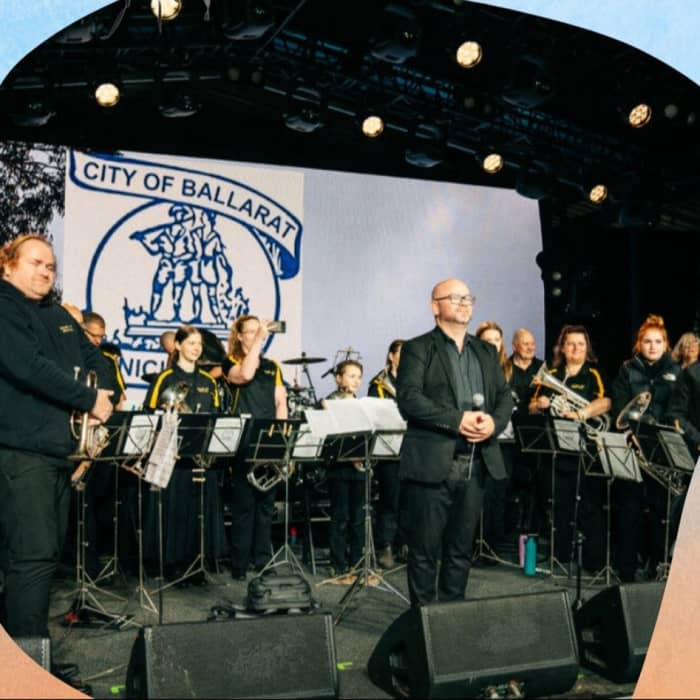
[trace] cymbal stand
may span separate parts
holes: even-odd
[[[364,435],[364,476],[365,498],[364,509],[365,513],[364,522],[364,548],[363,555],[350,571],[349,576],[355,575],[354,581],[350,587],[344,594],[339,602],[339,609],[334,619],[334,624],[339,624],[353,597],[359,592],[362,587],[371,586],[376,589],[394,594],[407,604],[410,604],[409,600],[396,588],[389,583],[378,571],[372,528],[371,500],[372,463],[370,459],[370,435]]]
[[[309,393],[310,398],[313,406],[316,406],[318,402],[317,396],[312,382],[308,367],[308,363],[304,362],[302,365],[301,370],[305,377],[308,383]],[[305,355],[302,353],[302,357]]]

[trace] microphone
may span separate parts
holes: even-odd
[[[484,398],[483,394],[477,392],[473,394],[472,399],[472,410],[478,411],[483,407],[484,403]],[[468,472],[468,480],[472,479],[471,478],[472,470],[475,452],[476,443],[472,441],[469,459]]]

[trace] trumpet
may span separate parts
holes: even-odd
[[[531,381],[531,386],[543,386],[557,393],[551,398],[550,411],[554,416],[562,416],[566,413],[574,413],[589,406],[590,402],[579,394],[569,388],[566,384],[550,374],[544,362]],[[609,427],[609,418],[606,414],[587,419],[584,423],[594,431],[606,431]]]
[[[88,411],[82,413],[75,410],[71,415],[69,423],[71,434],[78,442],[76,449],[67,459],[79,462],[71,477],[71,484],[78,489],[86,480],[91,461],[101,453],[109,442],[109,434],[107,428],[103,425],[96,423],[91,419]],[[92,370],[87,373],[86,384],[89,388],[97,389],[97,374]],[[74,368],[76,379],[80,368]]]
[[[284,463],[269,462],[256,464],[249,470],[246,476],[248,481],[253,487],[262,492],[267,492],[278,484],[287,481],[294,471],[293,464],[288,465]]]

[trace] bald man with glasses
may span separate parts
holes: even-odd
[[[513,401],[494,346],[466,332],[476,300],[465,283],[458,279],[448,279],[436,284],[431,295],[431,308],[436,324],[435,329],[404,343],[398,374],[397,403],[408,424],[401,452],[400,478],[407,493],[409,531],[407,575],[412,606],[464,599],[483,497],[484,482],[487,472],[495,479],[505,478],[506,473],[497,439],[511,416]]]

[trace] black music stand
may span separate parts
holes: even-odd
[[[589,439],[589,444],[597,452],[602,473],[600,475],[606,477],[606,564],[600,571],[596,572],[590,583],[591,586],[604,576],[606,585],[611,585],[611,577],[617,583],[621,582],[611,565],[611,494],[612,484],[615,479],[641,483],[642,479],[637,453],[630,447],[626,433],[598,431]],[[587,473],[594,475],[591,471]]]
[[[642,463],[648,473],[666,488],[666,504],[664,542],[664,560],[657,566],[657,580],[667,580],[670,567],[670,528],[672,495],[679,496],[682,487],[679,481],[684,475],[691,475],[695,467],[695,462],[682,435],[671,426],[653,423],[642,420],[638,422],[630,422],[630,426],[640,448]]]
[[[554,544],[556,533],[555,521],[554,516],[555,512],[556,456],[562,452],[555,431],[552,417],[547,414],[538,414],[534,415],[513,415],[513,421],[514,435],[522,453],[537,454],[539,464],[540,455],[550,455],[551,490],[550,505],[550,546],[549,569],[548,574],[555,576],[555,565],[568,576],[570,571],[554,556]]]
[[[205,581],[210,582],[205,566],[205,510],[204,501],[207,472],[224,458],[235,456],[241,440],[245,419],[213,413],[178,413],[178,461],[175,465],[175,469],[189,469],[192,474],[192,483],[198,485],[199,498],[198,519],[199,546],[197,555],[181,575],[156,589],[159,593],[199,574],[203,577]],[[181,460],[191,460],[195,466],[190,463],[183,464]],[[162,493],[159,489],[159,498],[162,502]]]
[[[69,612],[64,619],[64,624],[105,627],[119,629],[131,622],[131,616],[126,613],[128,602],[125,598],[101,587],[100,583],[121,573],[118,557],[118,474],[120,465],[131,457],[122,451],[132,416],[131,412],[114,412],[103,425],[107,432],[106,444],[99,454],[89,460],[86,478],[78,481],[76,485],[77,501],[76,556],[76,596]],[[113,553],[94,579],[87,573],[86,555],[88,544],[85,523],[85,514],[88,508],[86,497],[86,489],[94,469],[98,468],[97,463],[106,463],[113,464],[115,469],[115,496],[113,520]],[[97,592],[125,604],[122,613],[109,613],[95,596]]]
[[[280,566],[287,565],[293,574],[298,574],[308,583],[304,570],[288,542],[289,520],[289,479],[291,472],[292,451],[301,427],[301,421],[297,419],[251,419],[248,423],[242,441],[240,452],[249,474],[259,465],[275,463],[285,476],[283,479],[285,488],[284,503],[284,530],[282,544],[265,565],[259,575]]]

